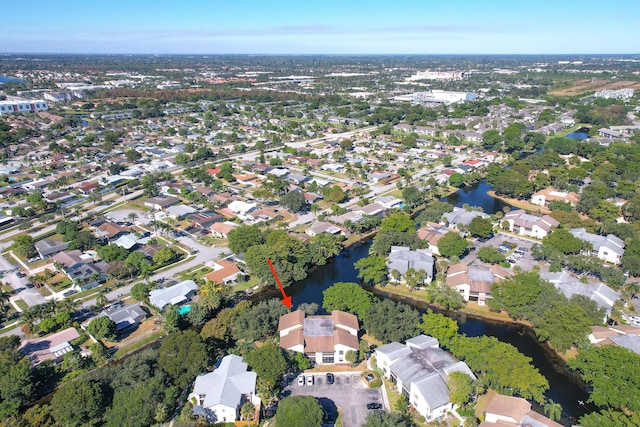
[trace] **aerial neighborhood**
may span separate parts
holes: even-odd
[[[374,57],[301,57],[286,61],[268,57],[28,56],[0,60],[0,163],[0,335],[0,420],[14,426],[132,425],[395,426],[640,425],[640,112],[637,58],[488,57],[483,59]]]

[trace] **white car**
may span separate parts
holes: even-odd
[[[305,384],[305,380],[304,376],[299,376],[298,379],[298,386],[304,386]]]
[[[307,375],[306,384],[308,386],[313,386],[314,384],[314,377],[313,375],[309,375],[308,377]]]

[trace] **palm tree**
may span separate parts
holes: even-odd
[[[97,297],[96,300],[96,305],[101,306],[103,306],[107,304],[108,302],[109,301],[104,292],[101,291]]]
[[[6,308],[4,305],[9,303],[10,293],[6,292],[1,286],[2,286],[6,285],[4,283],[0,282],[0,306],[2,306],[3,311],[6,312]]]
[[[130,212],[127,216],[131,223],[135,223],[138,218],[138,214],[135,212]]]
[[[80,302],[76,300],[69,298],[65,298],[57,303],[59,309],[63,311],[72,312],[79,306]]]
[[[545,415],[551,419],[551,420],[556,421],[560,420],[562,413],[562,407],[559,403],[555,403],[552,399],[548,399],[546,404],[544,406],[544,411]]]

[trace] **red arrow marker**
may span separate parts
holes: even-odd
[[[274,276],[277,283],[282,293],[283,297],[284,298],[280,301],[291,310],[291,296],[287,296],[280,281],[278,277],[275,269],[270,259],[267,259],[268,263]]]

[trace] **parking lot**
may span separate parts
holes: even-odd
[[[379,403],[386,410],[381,388],[368,388],[362,380],[359,373],[349,373],[335,373],[335,379],[334,384],[327,384],[325,373],[319,374],[314,374],[314,385],[298,385],[298,377],[294,378],[286,388],[284,395],[303,395],[317,397],[327,413],[337,414],[337,408],[341,409],[343,416],[343,427],[357,427],[364,424],[368,412],[367,403]]]
[[[511,258],[510,263],[512,268],[517,265],[524,271],[530,271],[534,265],[539,264],[531,257],[531,247],[536,243],[541,243],[534,239],[502,233],[498,233],[494,237],[483,242],[477,240],[474,242],[475,250],[471,252],[462,260],[465,264],[469,265],[475,262],[480,263],[476,254],[478,249],[485,246],[492,246],[499,250],[502,244],[509,243],[514,247],[507,251],[501,251],[507,258]],[[525,248],[522,250],[518,249]]]

